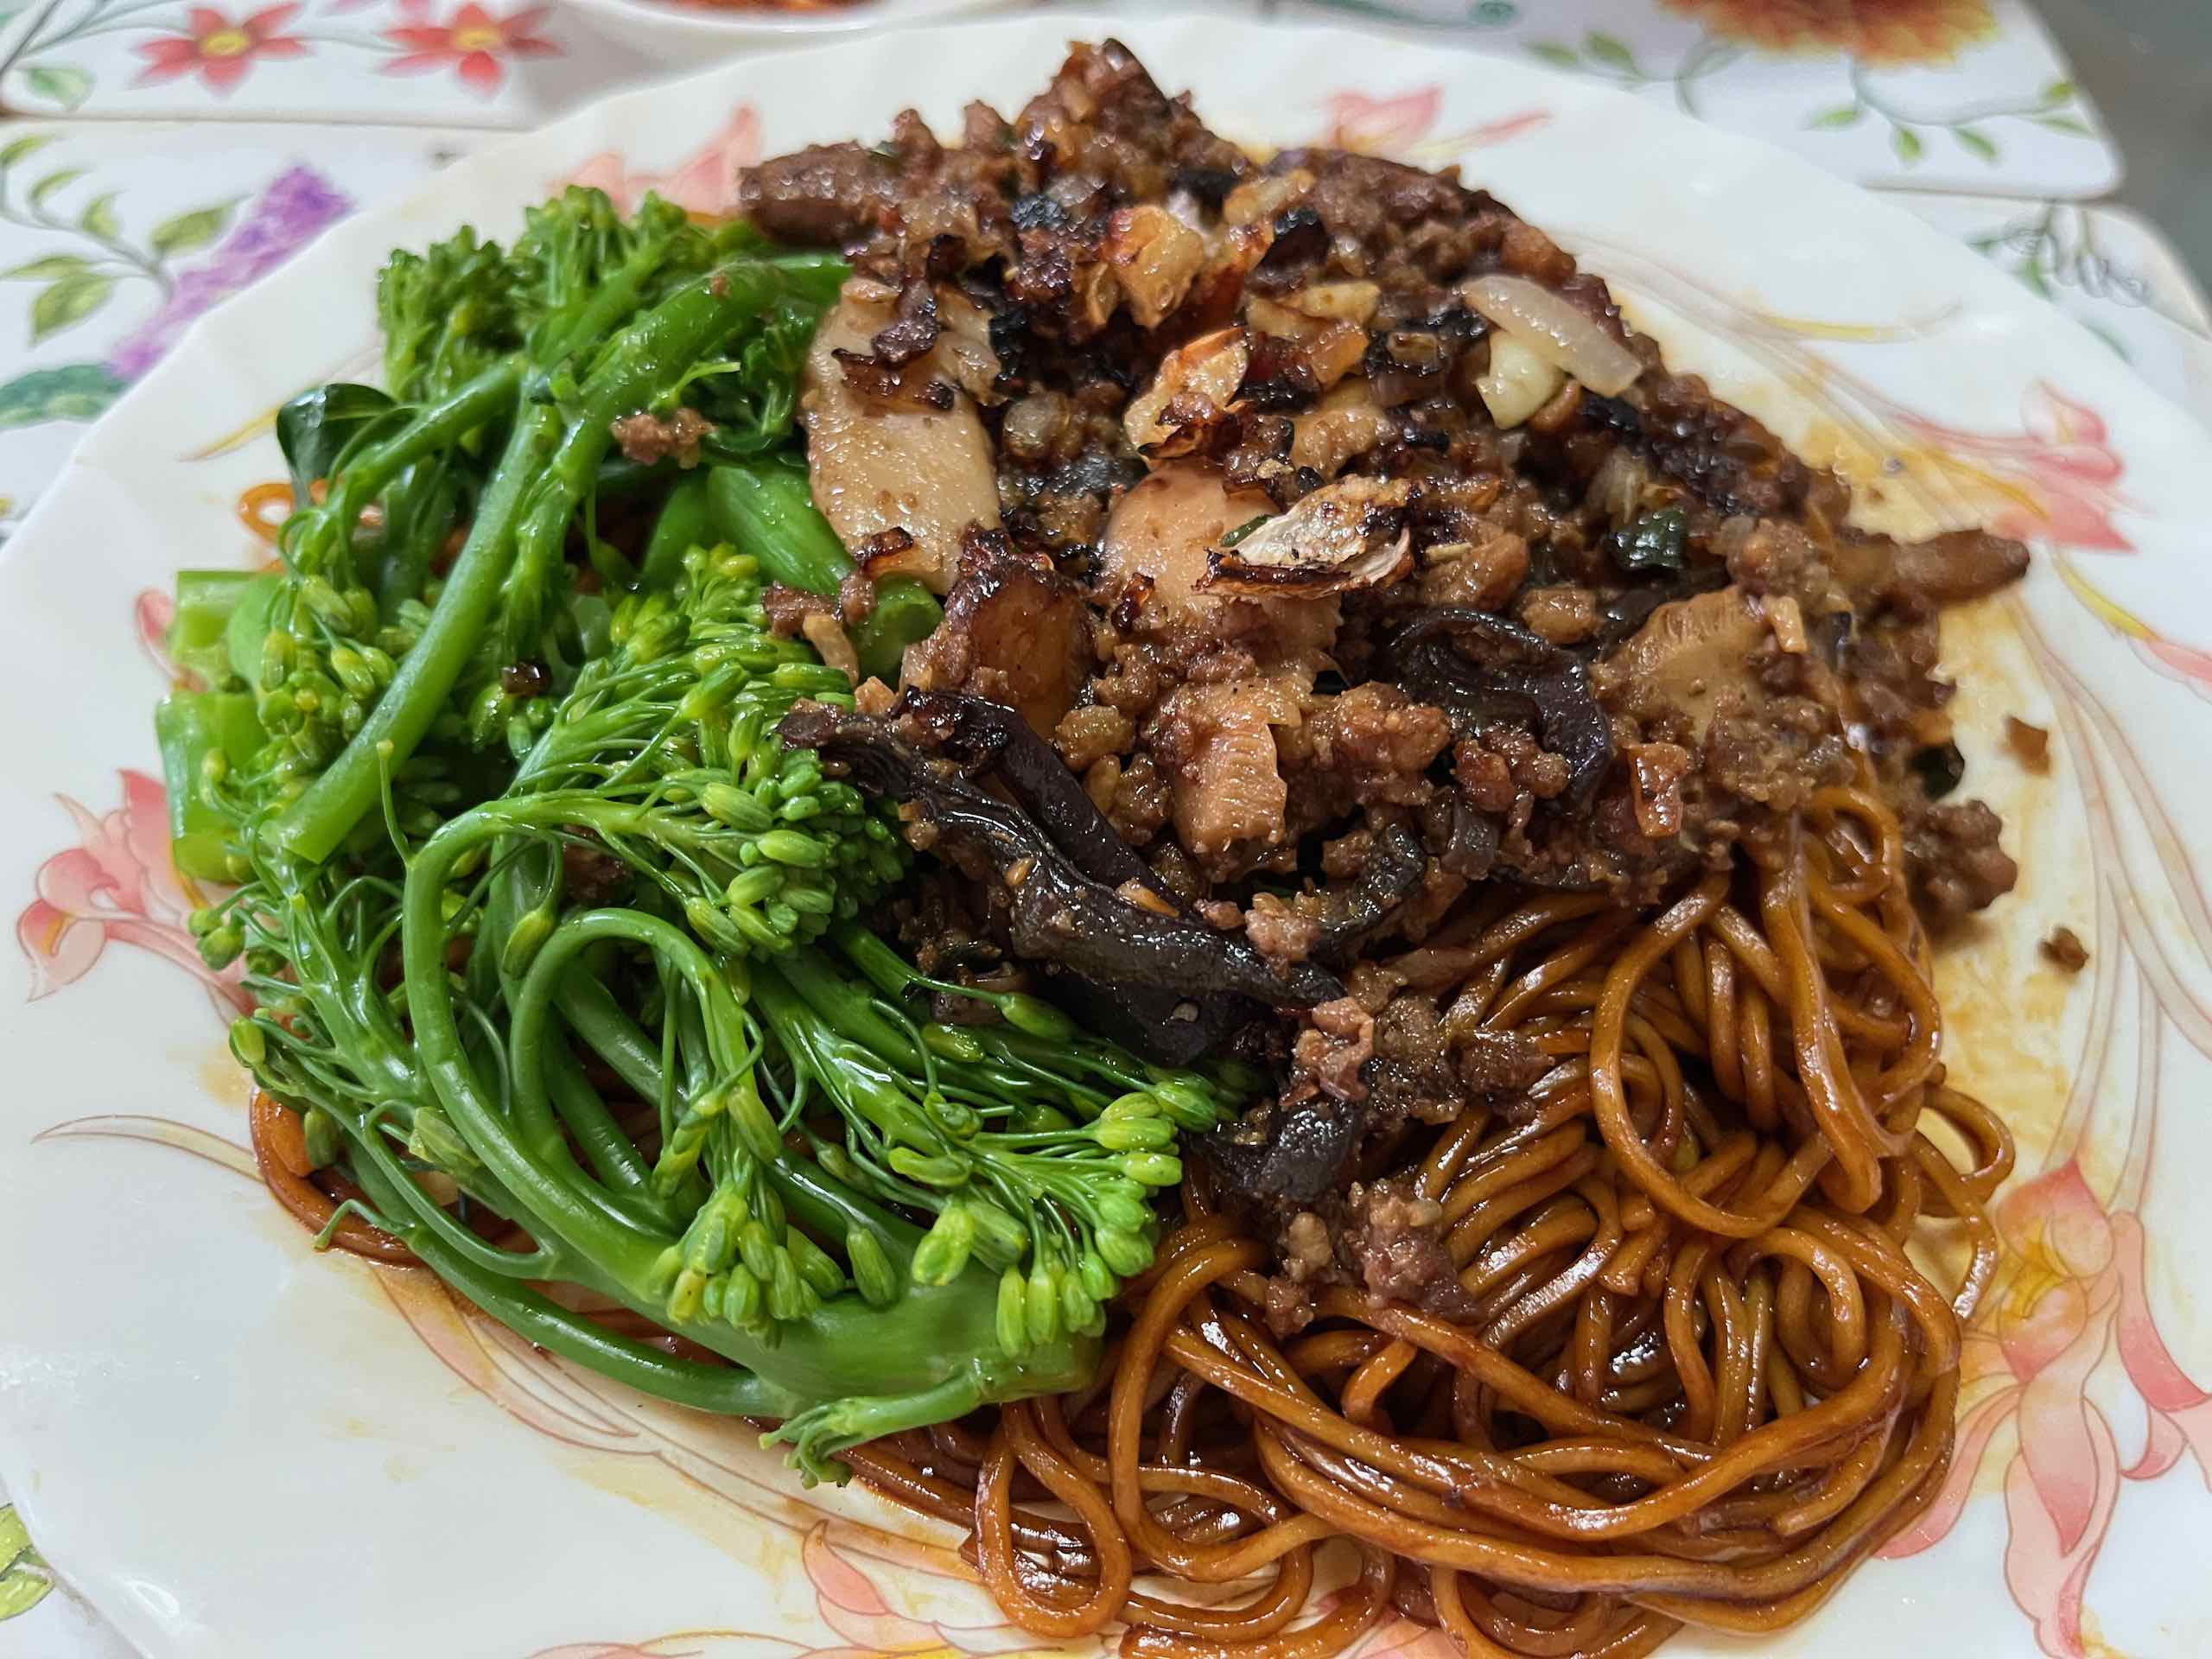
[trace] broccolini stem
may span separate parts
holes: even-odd
[[[661,1096],[663,1074],[657,1046],[630,1018],[605,985],[580,969],[563,974],[556,990],[556,1003],[567,1023],[585,1045],[604,1059],[641,1099],[651,1101]]]
[[[734,262],[681,287],[607,343],[571,403],[560,410],[525,395],[508,446],[480,502],[475,522],[427,627],[361,728],[326,772],[264,832],[276,849],[316,862],[327,858],[377,801],[380,765],[398,767],[409,760],[471,663],[495,613],[502,614],[499,661],[519,660],[532,652],[550,577],[575,512],[595,480],[617,419],[646,407],[692,363],[718,349],[782,292],[785,277],[772,262]],[[396,472],[394,455],[410,461],[427,452],[418,431],[435,416],[450,424],[458,395],[348,468],[337,495],[350,505],[349,515],[335,519],[348,533],[361,508]],[[454,424],[445,435],[455,439],[471,427]],[[494,382],[489,371],[470,387]]]
[[[641,563],[641,584],[647,588],[672,589],[682,576],[684,556],[694,547],[711,546],[715,539],[709,507],[710,471],[700,468],[683,477],[672,487],[657,518]]]
[[[607,342],[577,395],[563,435],[543,469],[518,531],[516,557],[503,585],[510,598],[501,643],[503,658],[514,660],[534,636],[550,572],[560,556],[572,517],[591,486],[612,441],[614,421],[647,407],[692,364],[715,353],[783,292],[783,281],[773,266],[760,260],[729,263],[677,289]]]
[[[363,511],[409,466],[454,444],[513,406],[523,378],[519,358],[497,362],[440,402],[422,410],[403,430],[352,460],[338,480],[331,480],[328,498],[321,507],[300,507],[302,531],[286,537],[288,562],[302,571],[318,569],[325,533],[332,539],[351,537]]]
[[[724,1414],[787,1419],[805,1408],[804,1401],[752,1371],[675,1357],[605,1329],[535,1291],[476,1268],[412,1221],[398,1220],[397,1195],[379,1171],[359,1171],[362,1185],[417,1256],[461,1294],[524,1339],[650,1395],[694,1408]]]
[[[814,503],[805,474],[778,460],[717,465],[709,474],[709,499],[714,529],[742,551],[756,555],[770,578],[785,586],[833,597],[855,566],[837,535]],[[892,577],[877,583],[874,612],[853,628],[851,637],[864,674],[896,683],[905,648],[933,632],[944,618],[941,605],[920,583],[909,577]]]
[[[480,807],[450,821],[418,849],[404,889],[402,931],[404,976],[418,1062],[465,1140],[493,1174],[557,1241],[599,1265],[625,1287],[642,1287],[664,1241],[652,1230],[620,1222],[585,1197],[581,1173],[563,1152],[558,1164],[544,1156],[537,1136],[517,1135],[491,1098],[464,1046],[455,1014],[445,957],[448,932],[444,911],[445,893],[461,855],[503,833],[556,830],[569,804],[556,799],[526,798]]]
[[[856,568],[839,537],[814,504],[804,475],[777,460],[715,466],[709,473],[711,512],[722,537],[741,550],[755,555],[771,579],[786,587],[827,595],[836,594],[842,579]]]
[[[655,1292],[655,1269],[677,1239],[610,1211],[604,1192],[564,1150],[558,1162],[543,1158],[486,1090],[461,1039],[445,955],[449,927],[444,904],[459,862],[472,849],[503,836],[551,833],[574,819],[575,800],[551,796],[503,798],[453,819],[416,850],[402,895],[404,976],[417,1062],[463,1139],[516,1205],[509,1213],[539,1239],[574,1253],[574,1274],[651,1317],[666,1318],[666,1297]],[[967,1376],[985,1401],[1065,1389],[1087,1380],[1096,1363],[1096,1342],[1072,1335],[1009,1355],[995,1341],[996,1286],[979,1268],[938,1284],[910,1286],[887,1307],[848,1292],[823,1301],[805,1318],[777,1323],[772,1342],[763,1342],[718,1317],[686,1321],[684,1333],[810,1401],[832,1400],[863,1388],[890,1395],[917,1395]],[[654,950],[702,1001],[726,1005],[723,1019],[736,1012],[728,986],[683,931],[641,912],[583,912],[571,920],[607,926]],[[780,1147],[772,1154],[779,1185],[832,1210],[849,1225],[866,1214],[852,1198],[840,1202],[820,1171],[808,1187],[784,1172]],[[887,1216],[867,1229],[880,1245],[906,1247]]]
[[[411,756],[456,686],[488,621],[512,558],[515,523],[559,430],[558,416],[549,408],[527,408],[518,415],[507,448],[480,501],[471,531],[423,635],[403,658],[394,678],[354,738],[310,787],[261,831],[265,843],[276,851],[315,863],[327,858],[378,801],[383,768],[396,770]]]

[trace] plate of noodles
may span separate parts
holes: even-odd
[[[524,1659],[1036,1653],[1274,1656],[1864,1653],[1864,1631],[1974,1656],[2212,1651],[2212,1611],[2183,1541],[2204,1535],[2212,1335],[2184,1274],[2212,1240],[2190,1177],[2212,1151],[2212,919],[2202,884],[2212,617],[2198,565],[2212,441],[2083,331],[1907,215],[1780,154],[1567,77],[1329,30],[1052,16],[827,46],[609,100],[354,219],[206,322],[97,428],[0,562],[5,868],[16,884],[0,1236],[14,1281],[0,1340],[0,1468],[48,1559],[156,1659],[407,1651]]]

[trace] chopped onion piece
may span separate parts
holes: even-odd
[[[1528,278],[1494,273],[1468,281],[1460,290],[1469,303],[1500,328],[1509,331],[1590,390],[1604,396],[1616,396],[1634,382],[1643,367],[1635,355],[1588,315],[1556,293]]]
[[[1491,336],[1490,369],[1477,381],[1478,391],[1500,430],[1518,426],[1545,404],[1567,378],[1560,367],[1536,353],[1516,334],[1500,332]]]

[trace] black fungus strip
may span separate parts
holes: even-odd
[[[1315,958],[1341,970],[1362,945],[1379,935],[1403,906],[1422,889],[1428,860],[1420,835],[1410,824],[1400,820],[1382,825],[1372,836],[1364,863],[1356,880],[1325,890],[1320,935],[1310,954]]]
[[[1395,632],[1386,645],[1382,671],[1416,702],[1443,709],[1461,739],[1476,739],[1502,725],[1532,731],[1545,749],[1566,759],[1570,767],[1567,798],[1573,804],[1586,804],[1613,758],[1610,722],[1594,696],[1586,665],[1573,655],[1508,620],[1471,608],[1440,607],[1421,612]]]
[[[1100,984],[1147,986],[1192,999],[1227,992],[1280,1007],[1310,1007],[1343,995],[1342,982],[1315,963],[1286,964],[1280,971],[1248,941],[1181,915],[1162,914],[1125,899],[1115,888],[1086,875],[1027,813],[985,792],[950,760],[929,757],[884,720],[813,702],[800,702],[779,726],[779,735],[791,747],[814,749],[867,794],[912,804],[952,849],[984,859],[1007,884],[1012,949],[1021,958],[1058,965]]]

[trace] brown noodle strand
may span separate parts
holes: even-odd
[[[418,1259],[402,1240],[350,1214],[340,1216],[334,1229],[331,1224],[342,1203],[359,1195],[349,1185],[335,1198],[318,1185],[308,1158],[300,1116],[264,1092],[256,1090],[249,1105],[250,1138],[260,1175],[276,1201],[311,1233],[320,1236],[329,1228],[332,1246],[386,1264],[413,1265]]]

